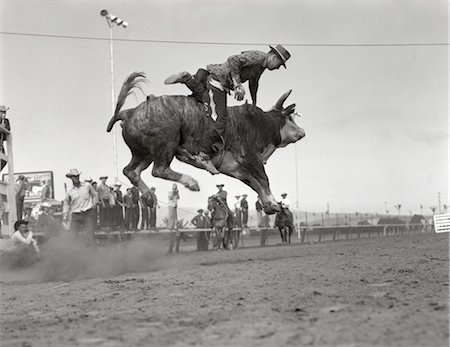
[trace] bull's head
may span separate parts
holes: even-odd
[[[294,120],[294,116],[299,116],[294,113],[295,109],[295,103],[290,105],[283,109],[283,104],[290,94],[291,94],[292,90],[289,90],[281,96],[271,110],[279,113],[279,116],[285,118],[285,122],[280,129],[281,142],[277,147],[284,147],[291,143],[295,143],[296,142],[305,136],[305,131],[296,124]]]

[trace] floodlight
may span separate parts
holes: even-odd
[[[122,25],[125,29],[129,24],[127,21],[123,21]]]

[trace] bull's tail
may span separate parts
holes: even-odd
[[[107,132],[110,132],[112,128],[117,121],[122,120],[125,113],[120,111],[124,104],[127,97],[134,92],[134,89],[137,88],[142,91],[142,83],[146,82],[146,78],[145,73],[141,72],[134,72],[127,78],[122,86],[118,99],[113,117],[111,119],[108,124],[107,128]]]

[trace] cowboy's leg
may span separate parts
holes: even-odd
[[[192,95],[197,101],[202,102],[202,97],[205,90],[205,85],[207,76],[209,73],[203,69],[199,69],[194,76],[187,72],[182,72],[178,74],[175,74],[167,78],[164,83],[167,84],[174,84],[179,83],[184,84],[192,91]]]
[[[221,83],[215,79],[211,75],[207,77],[206,90],[203,96],[203,100],[206,110],[208,116],[210,116],[214,123],[214,127],[209,134],[206,134],[202,150],[206,153],[210,153],[212,147],[217,152],[223,145],[224,140],[223,137],[224,136],[227,122],[227,95],[225,90]]]

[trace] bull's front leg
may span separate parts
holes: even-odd
[[[247,185],[251,187],[261,198],[264,210],[266,214],[272,214],[280,211],[280,208],[271,191],[269,185],[269,181],[264,169],[262,161],[252,163],[252,172],[250,172],[244,167],[236,161],[231,152],[226,152],[219,170],[226,175],[237,178]]]

